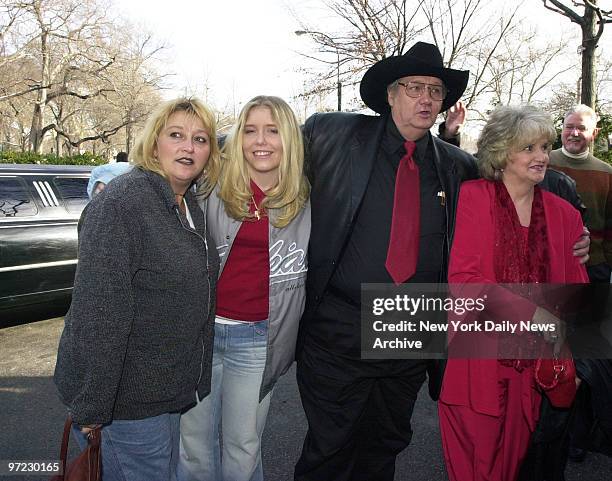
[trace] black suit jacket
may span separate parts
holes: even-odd
[[[306,171],[311,183],[312,228],[309,249],[309,269],[307,281],[307,297],[305,313],[302,319],[303,330],[308,330],[308,321],[315,311],[344,250],[376,160],[387,120],[387,116],[371,116],[348,113],[326,113],[310,116],[304,127],[304,136],[306,151]],[[454,228],[454,222],[459,186],[462,181],[478,177],[474,156],[432,136],[433,156],[440,182],[446,196],[447,231],[445,240],[448,254]],[[441,271],[446,273],[447,254]]]
[[[309,248],[309,270],[307,278],[307,295],[305,311],[300,324],[298,350],[302,348],[304,338],[308,333],[309,321],[314,315],[345,248],[377,157],[387,120],[387,115],[373,116],[339,112],[312,115],[305,123],[304,130],[306,172],[311,183],[312,227]],[[447,265],[455,222],[455,214],[461,182],[479,176],[476,162],[473,156],[437,138],[431,137],[433,157],[440,183],[446,195],[446,219],[445,254],[440,271],[445,275],[439,282],[446,282]],[[445,364],[444,360],[431,360],[428,364],[429,392],[434,401],[438,398]]]

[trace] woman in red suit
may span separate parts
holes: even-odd
[[[531,106],[502,107],[493,112],[478,141],[479,165],[482,179],[464,182],[461,187],[448,275],[450,284],[459,285],[469,283],[577,283],[588,282],[585,269],[572,254],[572,246],[584,231],[580,215],[568,202],[536,186],[543,179],[549,161],[548,154],[556,134],[549,116]],[[439,417],[446,465],[450,481],[515,481],[527,449],[530,435],[538,418],[541,395],[535,385],[533,360],[461,359],[449,356],[440,396]],[[513,302],[504,303],[506,318],[520,318],[538,323],[558,319],[551,313],[527,300],[508,293]],[[554,342],[556,335],[546,334],[545,341]]]

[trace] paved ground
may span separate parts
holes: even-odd
[[[65,411],[59,402],[51,379],[59,336],[63,325],[62,318],[43,321],[0,330],[0,461],[13,460],[52,460],[57,459]],[[306,428],[304,418],[296,388],[293,369],[278,384],[273,400],[264,437],[263,453],[266,481],[291,481],[293,466],[298,456]],[[435,404],[422,392],[413,417],[414,433],[413,443],[398,459],[396,481],[446,481],[441,455]],[[610,481],[612,477],[612,459],[599,455],[591,455],[584,464],[571,464],[567,471],[567,481]],[[41,480],[46,477],[4,476],[0,475],[0,479],[8,481]]]

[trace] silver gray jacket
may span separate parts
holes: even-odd
[[[269,223],[269,248],[270,270],[268,334],[266,364],[260,390],[260,401],[270,392],[278,378],[286,372],[294,360],[299,321],[304,309],[305,301],[305,284],[308,267],[307,255],[311,224],[311,210],[309,200],[300,213],[286,226],[279,229]],[[224,205],[216,190],[206,199],[200,197],[198,201],[207,218],[208,226],[217,247],[221,262],[219,274],[223,270],[241,223],[227,215]],[[275,213],[272,209],[268,214],[273,217]]]

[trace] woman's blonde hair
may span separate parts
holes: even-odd
[[[257,96],[249,101],[242,109],[237,121],[227,139],[222,150],[222,167],[220,181],[219,197],[224,201],[226,211],[230,217],[240,221],[254,217],[249,212],[249,202],[253,193],[250,184],[250,178],[246,160],[243,151],[243,136],[247,118],[251,110],[256,107],[266,107],[270,109],[272,117],[278,128],[283,148],[278,174],[278,184],[268,191],[260,207],[270,213],[270,222],[277,227],[283,227],[289,224],[301,210],[308,199],[310,186],[303,172],[304,156],[304,148],[302,134],[297,120],[290,106],[281,98],[273,96]],[[271,213],[271,208],[276,211]]]
[[[511,154],[540,139],[545,137],[552,145],[557,135],[550,115],[531,105],[521,106],[501,106],[492,112],[487,123],[483,129],[477,143],[479,169],[482,177],[491,180],[500,180],[501,173],[506,166],[508,159]]]
[[[209,136],[210,154],[201,177],[197,180],[200,192],[210,192],[213,188],[218,177],[220,168],[220,151],[217,140],[216,120],[214,114],[206,105],[196,98],[183,98],[168,101],[162,104],[151,114],[136,141],[133,153],[133,163],[141,169],[154,172],[166,177],[157,158],[154,153],[160,133],[165,127],[170,116],[177,112],[184,112],[200,119]]]

